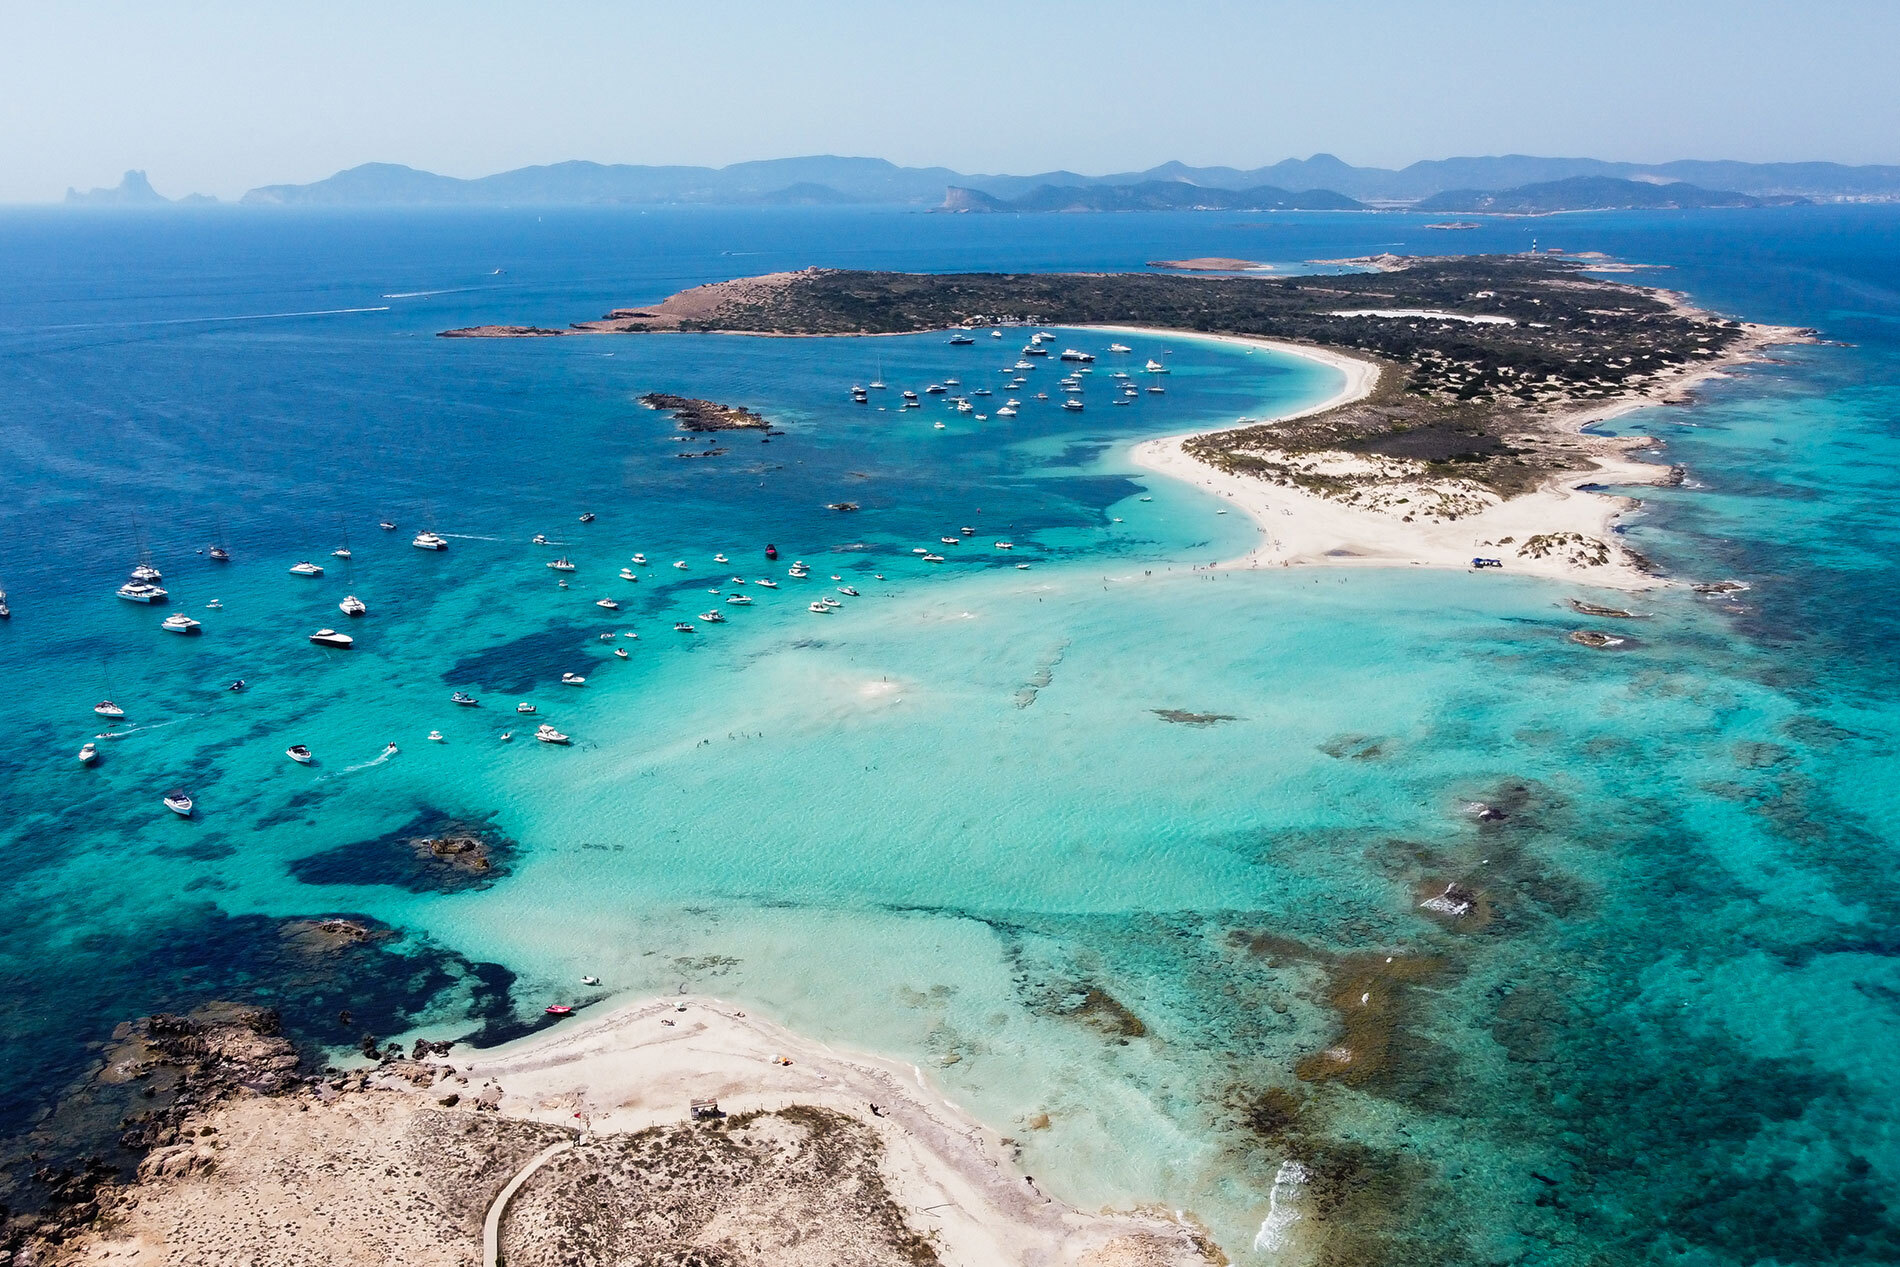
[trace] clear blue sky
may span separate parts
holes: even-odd
[[[313,3],[0,1],[0,202],[45,201],[144,167],[161,192],[236,195],[257,184],[308,181],[367,160],[395,161],[464,177],[558,159],[710,164],[812,153],[868,155],[970,171],[1129,170],[1171,159],[1246,167],[1325,150],[1360,164],[1399,165],[1420,158],[1511,152],[1659,161],[1681,157],[1900,163],[1900,0],[1643,0],[1290,0],[829,2],[726,0],[521,3],[323,0]]]

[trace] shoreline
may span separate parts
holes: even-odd
[[[310,1080],[284,1095],[239,1094],[199,1106],[180,1126],[181,1142],[152,1153],[140,1167],[138,1183],[105,1191],[91,1230],[62,1248],[76,1258],[108,1257],[142,1267],[181,1261],[236,1261],[295,1227],[311,1267],[359,1262],[368,1246],[383,1260],[428,1267],[493,1262],[510,1237],[537,1239],[552,1207],[569,1236],[610,1238],[626,1231],[608,1208],[560,1203],[576,1169],[613,1183],[600,1159],[639,1155],[640,1182],[691,1191],[708,1221],[698,1235],[747,1245],[746,1217],[772,1227],[832,1224],[837,1236],[863,1231],[829,1206],[779,1189],[761,1206],[759,1184],[725,1164],[642,1151],[655,1138],[742,1148],[762,1130],[776,1152],[796,1123],[831,1114],[828,1138],[844,1140],[902,1226],[950,1267],[1008,1263],[1052,1267],[1209,1267],[1224,1260],[1208,1233],[1186,1215],[1157,1209],[1085,1212],[1049,1196],[1016,1166],[1011,1144],[932,1087],[918,1066],[827,1046],[710,996],[644,998],[492,1048],[445,1056],[423,1052]],[[710,1120],[692,1111],[702,1101],[718,1102]],[[733,1261],[773,1261],[754,1252]]]
[[[1223,471],[1187,453],[1184,446],[1191,440],[1247,426],[1271,425],[1319,415],[1369,398],[1381,380],[1380,364],[1340,350],[1269,338],[1135,326],[1089,327],[1155,337],[1202,339],[1281,352],[1338,369],[1347,376],[1342,388],[1320,403],[1270,417],[1137,441],[1127,451],[1135,467],[1195,486],[1243,511],[1266,538],[1247,554],[1210,565],[1227,569],[1276,566],[1472,568],[1473,557],[1501,557],[1506,572],[1633,592],[1679,584],[1643,568],[1616,540],[1615,521],[1641,506],[1639,498],[1582,487],[1586,485],[1651,486],[1668,482],[1673,468],[1630,457],[1635,450],[1661,447],[1657,438],[1592,436],[1590,426],[1645,408],[1686,403],[1700,385],[1760,359],[1769,345],[1810,341],[1797,329],[1744,323],[1750,336],[1740,347],[1655,389],[1561,412],[1561,429],[1591,446],[1582,457],[1590,463],[1550,476],[1537,490],[1494,503],[1482,512],[1447,522],[1422,524],[1265,480]],[[1585,567],[1554,554],[1527,558],[1514,549],[1533,536],[1569,532],[1611,543],[1611,562]],[[1705,315],[1677,291],[1659,293],[1679,312]]]

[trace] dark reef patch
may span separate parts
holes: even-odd
[[[1236,715],[1217,713],[1199,713],[1173,708],[1158,708],[1149,710],[1165,722],[1193,727],[1210,727],[1223,722],[1239,720]]]
[[[575,671],[585,649],[597,642],[598,630],[573,624],[563,624],[520,636],[458,660],[441,674],[443,684],[508,695],[524,695],[541,686],[559,685],[562,673]]]
[[[301,882],[314,885],[385,885],[416,893],[457,892],[488,887],[507,872],[507,861],[518,846],[492,826],[493,813],[483,816],[455,815],[430,807],[393,832],[345,844],[291,861],[289,871]]]

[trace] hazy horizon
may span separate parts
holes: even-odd
[[[800,13],[748,0],[700,5],[692,13],[643,9],[517,11],[496,4],[416,4],[392,13],[352,0],[319,11],[263,12],[220,0],[182,11],[89,3],[49,10],[7,0],[0,8],[13,37],[0,57],[7,81],[0,203],[45,202],[143,170],[167,197],[202,192],[230,200],[259,185],[312,182],[365,162],[392,162],[461,178],[562,161],[707,166],[816,154],[856,155],[972,173],[1131,172],[1167,162],[1251,168],[1325,152],[1357,165],[1398,168],[1421,159],[1515,153],[1656,163],[1679,159],[1900,163],[1900,100],[1884,62],[1900,35],[1900,10],[1854,0],[1817,12],[1786,3],[1549,4],[1528,15],[1520,5],[1478,0],[1449,15],[1381,0],[1313,7],[1212,1],[1175,5],[1047,0],[1030,7],[980,0],[952,11],[894,13],[860,0]]]

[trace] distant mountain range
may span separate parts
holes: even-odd
[[[117,207],[210,205],[218,202],[215,197],[199,194],[190,194],[175,200],[160,195],[151,185],[144,171],[132,170],[126,172],[118,186],[110,188],[97,188],[84,192],[69,187],[63,201],[70,206],[104,206]]]
[[[1029,176],[968,174],[941,167],[904,167],[879,159],[820,156],[741,163],[721,168],[598,164],[579,161],[529,167],[473,179],[444,176],[396,164],[368,163],[310,184],[261,186],[243,196],[247,205],[318,206],[669,205],[799,206],[879,204],[960,210],[1122,210],[1181,207],[1311,209],[1412,206],[1441,211],[1563,210],[1599,206],[1746,206],[1792,199],[1900,201],[1900,166],[1682,161],[1655,165],[1514,155],[1424,161],[1397,170],[1354,166],[1326,154],[1253,169],[1165,164],[1145,171],[1093,176],[1058,170]],[[68,191],[67,202],[77,205],[163,205],[141,173],[130,173],[116,190]],[[1635,186],[1672,191],[1658,202]],[[1492,196],[1493,206],[1477,206],[1480,196]]]
[[[1453,190],[1435,194],[1413,205],[1413,209],[1424,212],[1530,214],[1584,210],[1744,208],[1772,205],[1799,205],[1813,201],[1807,197],[1786,194],[1758,196],[1733,191],[1710,190],[1684,182],[1658,184],[1598,176],[1583,176],[1562,180],[1529,184],[1502,191]]]

